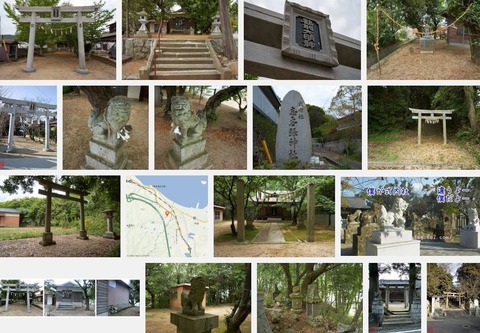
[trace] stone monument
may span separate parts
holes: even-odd
[[[309,115],[304,101],[299,92],[292,90],[286,94],[282,102],[278,124],[276,138],[276,162],[281,163],[290,160],[299,160],[303,162],[309,163],[312,155],[312,142]]]
[[[391,210],[387,212],[386,208],[382,205],[380,207],[379,214],[377,217],[378,224],[380,225],[380,230],[372,232],[372,240],[367,242],[366,255],[371,255],[376,256],[380,255],[384,256],[388,255],[395,256],[420,256],[420,241],[413,239],[411,230],[405,230],[405,223],[406,221],[403,215],[408,207],[408,203],[402,198],[396,197]]]
[[[257,296],[257,332],[260,333],[272,333],[272,330],[270,326],[265,313],[264,300],[264,294],[262,293],[258,293]]]
[[[306,309],[307,321],[310,325],[315,326],[315,318],[320,315],[321,300],[318,294],[318,285],[315,283],[311,283],[313,284],[308,285],[307,289],[306,304]]]
[[[86,153],[86,160],[85,169],[101,169],[114,170],[127,168],[128,164],[128,160],[124,146],[124,141],[129,140],[129,134],[125,126],[129,120],[131,111],[131,105],[128,99],[123,96],[115,96],[109,100],[107,108],[105,111],[94,108],[90,113],[88,120],[88,126],[92,132],[93,136],[89,143],[89,152]]]
[[[344,236],[345,244],[352,244],[354,235],[358,235],[358,229],[360,226],[360,217],[362,213],[362,211],[361,210],[357,210],[352,214],[348,214],[347,217],[347,225],[344,232]]]
[[[480,248],[480,220],[478,216],[477,208],[468,208],[468,214],[469,224],[465,226],[465,228],[461,231],[460,236],[460,245],[464,247],[477,249]]]
[[[289,296],[292,301],[292,312],[293,312],[298,314],[303,312],[303,298],[304,298],[300,291],[300,286],[294,286],[292,292]]]
[[[149,22],[148,17],[148,13],[146,13],[144,9],[136,14],[140,16],[140,17],[138,21],[141,25],[139,29],[135,35],[137,37],[144,37],[148,35],[148,33],[146,25]]]
[[[210,333],[212,329],[217,328],[219,324],[219,316],[206,313],[202,305],[206,290],[206,280],[202,277],[194,277],[191,281],[191,290],[182,292],[181,298],[182,312],[172,312],[170,318],[170,322],[176,326],[177,326],[177,333]]]
[[[207,120],[204,112],[200,112],[196,113],[192,112],[188,98],[184,96],[174,96],[171,103],[174,139],[173,140],[173,148],[169,152],[165,163],[168,169],[211,169],[211,164],[208,160],[208,153],[205,151],[206,141],[204,137],[204,131],[207,125]]]
[[[422,37],[420,39],[420,53],[434,53],[435,48],[434,39],[431,35],[430,32],[430,28],[426,23],[424,26],[424,33]]]
[[[114,232],[113,227],[113,216],[114,210],[110,209],[108,209],[102,212],[105,214],[107,221],[107,230],[103,236],[101,237],[109,239],[113,239],[115,240],[121,238]]]

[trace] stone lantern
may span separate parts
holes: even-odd
[[[222,36],[222,34],[220,28],[221,25],[220,16],[218,12],[217,13],[213,19],[213,20],[210,37],[213,38],[221,38]]]
[[[140,17],[138,21],[139,23],[140,21],[141,25],[136,35],[139,36],[143,36],[147,35],[148,31],[147,30],[146,25],[148,22],[149,21],[147,15],[148,17],[148,13],[146,13],[144,9],[142,11],[137,13],[137,14]]]
[[[113,214],[115,211],[111,209],[108,209],[103,211],[104,215],[105,214],[107,221],[107,230],[103,236],[103,238],[113,239],[117,239],[121,238],[113,231]]]

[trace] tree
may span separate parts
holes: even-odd
[[[245,320],[251,311],[251,263],[245,263],[245,274],[244,283],[240,298],[236,300],[234,307],[230,314],[226,316],[227,329],[227,333],[241,333],[240,326]]]
[[[453,277],[445,268],[438,264],[434,263],[427,263],[427,296],[430,297],[437,296],[441,296],[445,292],[451,291],[453,286]]]
[[[478,135],[478,129],[476,113],[475,104],[475,92],[473,87],[471,86],[464,86],[464,90],[466,99],[466,103],[468,111],[468,117],[472,131],[475,136]]]
[[[230,212],[231,216],[231,226],[232,236],[236,237],[237,235],[235,224],[236,202],[236,176],[214,176],[214,184],[215,202],[219,202],[216,200],[222,199],[229,203]]]
[[[473,263],[463,263],[457,270],[457,277],[459,285],[459,291],[466,294],[469,300],[472,301],[480,296],[480,265]]]
[[[218,0],[176,0],[177,4],[181,6],[182,10],[189,14],[194,26],[195,31],[199,31],[204,32],[210,31],[213,18],[216,14],[218,10]]]
[[[129,285],[131,288],[129,295],[129,304],[133,306],[138,302],[140,301],[140,280],[130,280]]]
[[[467,12],[463,17],[463,21],[465,26],[469,29],[470,35],[470,43],[471,59],[475,64],[480,65],[480,2],[473,0],[459,0],[457,1],[449,1],[447,8],[447,13],[456,18],[460,17],[463,13]]]
[[[337,92],[336,96],[332,99],[329,110],[330,114],[336,114],[337,118],[342,117],[362,111],[362,86],[341,86]]]
[[[233,99],[237,93],[242,92],[240,91],[246,90],[246,86],[229,86],[218,91],[208,99],[203,110],[206,111],[207,115],[211,114],[215,114],[216,110],[221,104],[222,102]]]
[[[229,0],[219,0],[219,9],[221,22],[222,32],[223,47],[225,56],[230,60],[237,59],[236,50],[234,44],[229,12]]]
[[[94,299],[95,297],[95,280],[87,280],[83,279],[85,280],[74,280],[75,282],[82,290],[85,302],[86,303],[85,310],[88,311],[90,310],[90,299]]]
[[[111,86],[79,86],[80,91],[82,91],[87,96],[88,100],[92,107],[97,109],[103,112],[107,109],[108,102],[114,95],[113,90]]]

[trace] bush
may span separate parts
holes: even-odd
[[[471,128],[463,128],[465,129],[460,129],[455,135],[459,140],[466,141],[470,141],[475,139],[475,137]]]

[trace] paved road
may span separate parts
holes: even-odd
[[[20,169],[27,169],[25,170],[34,169],[57,169],[57,162],[56,157],[41,157],[43,158],[35,157],[24,157],[20,158],[4,158],[0,160],[1,163],[5,163],[1,169],[5,170]]]
[[[428,329],[428,333],[475,333],[480,332],[480,317],[476,317],[468,315],[465,311],[458,310],[454,315],[452,311],[448,312],[446,317],[444,317],[437,319],[428,318],[427,325]]]
[[[457,243],[449,243],[437,241],[429,240],[422,240],[420,247],[421,256],[476,256],[480,255],[480,250],[471,249],[462,247]]]
[[[259,232],[255,238],[253,239],[252,243],[284,243],[286,242],[284,238],[283,234],[278,224],[279,223],[271,222],[267,222],[269,223],[265,223],[263,227]]]

